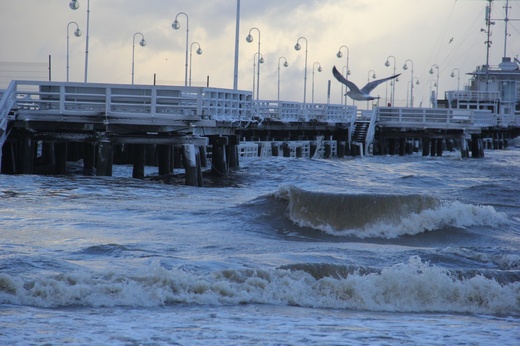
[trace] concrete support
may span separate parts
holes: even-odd
[[[399,141],[399,156],[404,156],[406,151],[406,138],[400,138]]]
[[[282,145],[283,157],[289,157],[291,156],[290,147],[288,143],[283,143]]]
[[[338,158],[344,158],[346,154],[346,141],[342,141],[338,140],[337,142],[338,154]]]
[[[228,143],[226,149],[227,158],[227,162],[228,168],[235,168],[239,167],[239,153],[238,146],[240,141],[238,137],[239,136],[229,136],[228,139]]]
[[[208,167],[207,158],[207,150],[206,146],[199,146],[199,152],[201,164],[201,167]]]

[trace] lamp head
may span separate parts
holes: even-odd
[[[336,55],[338,58],[342,58],[343,54],[342,55],[341,51],[338,51]]]
[[[139,45],[140,43],[140,47],[141,45],[142,47],[146,46],[146,42],[144,38],[143,37],[140,41]]]
[[[430,74],[433,74],[434,72],[432,67],[429,71]]]
[[[372,76],[373,79],[376,79],[377,78],[375,72]]]
[[[385,66],[388,67],[390,66],[390,62],[388,60],[385,62]]]
[[[322,68],[320,65],[317,70],[318,72],[322,72]]]
[[[180,24],[178,20],[176,20],[172,23],[172,27],[174,30],[178,30],[180,28]]]
[[[197,54],[200,55],[203,53],[202,49],[199,47],[196,51]]]
[[[454,72],[451,72],[450,76],[452,77],[456,77],[455,76]]]
[[[297,51],[301,50],[301,45],[298,43],[296,43],[294,47],[295,50]]]
[[[70,4],[69,2],[69,7],[73,10],[77,10],[79,8],[79,4],[78,0],[71,0]]]
[[[264,58],[262,57],[260,57],[258,61],[260,61],[258,62],[263,64],[264,62]]]
[[[407,64],[404,64],[403,66],[403,70],[407,70],[408,68]]]
[[[82,33],[80,29],[78,28],[77,28],[74,33],[74,34],[76,37],[80,37]]]
[[[289,65],[287,61],[285,61],[283,65],[284,67],[288,67]]]
[[[248,34],[247,38],[246,36],[246,41],[249,43],[253,42],[253,38],[251,34]]]

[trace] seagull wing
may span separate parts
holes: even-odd
[[[332,71],[335,78],[340,82],[346,85],[352,92],[357,94],[361,94],[361,92],[357,86],[352,82],[348,80],[337,70],[335,66],[334,66]]]
[[[372,81],[368,83],[361,89],[361,93],[368,95],[374,89],[380,84],[385,82],[391,79],[397,78],[400,74],[398,74],[396,75],[381,79]]]

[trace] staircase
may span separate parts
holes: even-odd
[[[370,123],[370,121],[359,121],[359,120],[355,122],[355,125],[351,140],[354,142],[364,143],[366,139]]]

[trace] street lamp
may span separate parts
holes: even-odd
[[[341,51],[342,48],[345,48],[347,52],[346,61],[346,71],[345,76],[347,80],[349,75],[350,75],[349,64],[349,48],[345,45],[343,45],[339,47],[337,54],[336,53],[337,58],[342,58],[343,56],[342,52]],[[343,90],[344,86],[342,82],[341,84],[341,102],[343,105],[343,98],[345,97],[345,105],[347,100],[345,96],[345,93]]]
[[[403,66],[403,70],[407,70],[408,69],[407,62],[410,62],[411,64],[411,73],[410,86],[411,84],[410,91],[410,107],[413,107],[414,101],[414,91],[413,93],[414,87],[413,82],[414,78],[413,71],[414,64],[412,60],[411,59],[407,59],[404,64]]]
[[[460,88],[460,70],[458,68],[454,68],[451,73],[450,75],[452,78],[455,77],[455,71],[457,71],[457,90],[461,89]]]
[[[417,77],[413,77],[415,78],[411,80],[407,83],[407,95],[409,90],[408,87],[409,85],[411,89],[412,88],[414,87],[413,84],[414,84],[413,81],[415,81],[415,84],[418,85],[420,84],[420,82],[418,78]],[[407,105],[408,103],[408,102],[410,95],[408,95],[407,98]]]
[[[432,103],[432,107],[434,107],[436,104],[436,98],[433,94],[432,81],[433,83],[433,87],[437,88],[438,86],[437,82],[435,80],[431,79],[430,82],[430,102]]]
[[[436,82],[435,87],[436,85],[435,105],[437,105],[437,104],[436,100],[438,99],[438,95],[439,81],[439,66],[436,64],[434,64],[429,71],[429,73],[433,75],[434,71],[433,68],[436,68],[437,72],[436,78]]]
[[[280,62],[282,58],[284,61],[283,65],[284,67],[288,67],[288,63],[285,57],[284,58],[283,56],[278,59],[278,95],[278,101],[280,101]]]
[[[203,52],[198,42],[192,42],[190,46],[190,51],[189,70],[189,85],[191,88],[192,82],[192,53],[193,45],[196,44],[197,44],[198,48],[195,52],[199,55],[201,55]]]
[[[262,54],[257,52],[257,53],[254,54],[253,65],[253,84],[252,88],[253,92],[253,96],[255,93],[255,79],[256,65],[258,61],[258,65],[262,63],[264,63],[264,59],[262,55]],[[258,101],[258,98],[257,99]]]
[[[374,69],[373,71],[372,69],[368,71],[367,79],[367,83],[371,82],[370,81],[370,78],[375,79],[377,78]],[[367,101],[367,110],[369,106],[369,101]],[[372,72],[372,76],[371,74]]]
[[[135,44],[135,39],[136,35],[140,35],[141,37],[141,39],[139,43],[141,47],[144,47],[146,44],[143,33],[137,32],[133,35],[132,55],[132,84],[134,84],[134,62]]]
[[[261,45],[260,38],[260,31],[258,28],[254,27],[249,30],[249,33],[245,40],[249,43],[253,43],[253,37],[251,34],[252,31],[255,30],[258,32],[258,49],[257,53],[260,59],[261,54],[261,50],[260,49]],[[258,63],[257,70],[257,77],[256,98],[258,101],[259,97],[259,93],[260,77],[260,63]]]
[[[72,21],[68,23],[67,28],[67,42],[66,47],[67,51],[66,58],[66,80],[68,83],[69,79],[69,29],[71,24],[75,24],[76,25],[76,29],[74,33],[74,34],[76,37],[80,37],[82,33],[81,32],[77,23],[73,21]]]
[[[312,103],[314,103],[314,80],[315,68],[316,64],[318,64],[318,68],[317,70],[318,72],[322,72],[322,68],[319,62],[315,62],[313,65],[312,78]]]
[[[301,46],[299,43],[299,42],[301,39],[305,40],[306,47],[305,48],[305,61],[304,78],[304,82],[303,101],[305,107],[306,101],[306,91],[307,71],[307,66],[308,46],[308,42],[306,38],[304,37],[300,37],[294,47],[296,51],[300,51],[301,50]]]
[[[185,58],[185,86],[187,86],[188,82],[188,52],[189,32],[189,19],[188,15],[184,12],[179,12],[176,16],[174,22],[172,23],[172,27],[174,30],[178,30],[180,28],[180,24],[177,18],[178,18],[179,15],[184,15],[186,18],[186,37]]]
[[[395,82],[397,81],[397,77],[395,80],[391,80],[390,83],[392,88],[391,93],[391,105],[394,106],[395,96]],[[392,55],[390,55],[387,59],[384,66],[389,67],[390,65],[389,59],[392,58],[393,58],[393,75],[397,74],[396,73],[396,58]]]
[[[84,80],[85,84],[87,82],[88,70],[88,63],[89,41],[89,32],[90,10],[90,0],[87,0],[87,19],[86,36],[86,40],[85,61],[85,71]],[[69,2],[69,6],[72,10],[76,10],[79,8],[79,4],[78,0],[71,0],[70,4]]]

